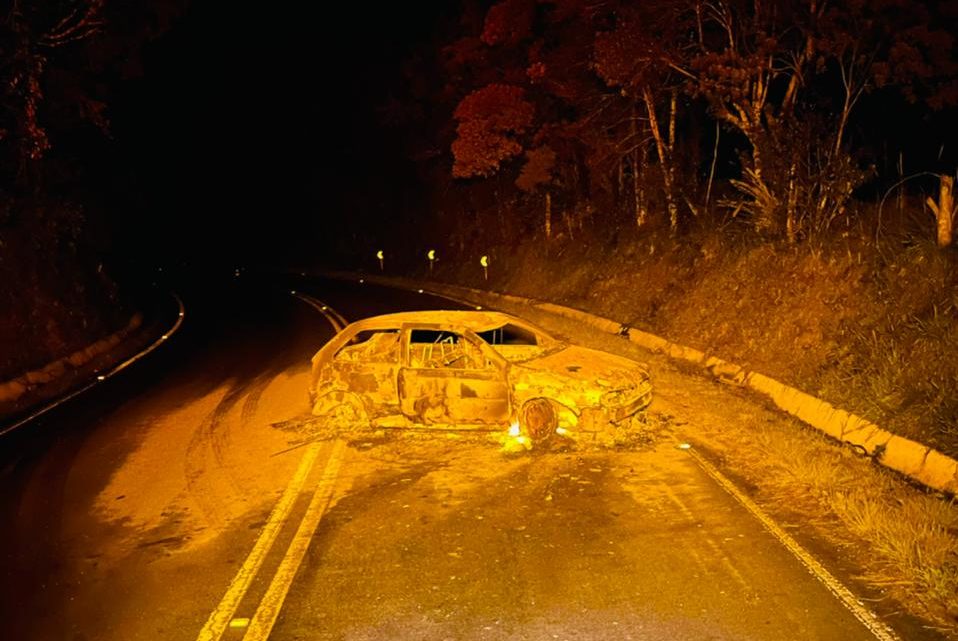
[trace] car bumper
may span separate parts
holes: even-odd
[[[616,407],[607,409],[607,413],[611,422],[618,423],[645,409],[651,403],[652,397],[652,387],[650,383],[646,382],[637,390],[637,394],[629,401]]]

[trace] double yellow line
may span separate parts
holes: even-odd
[[[244,641],[264,641],[268,638],[314,534],[331,500],[346,451],[344,441],[337,440],[333,442],[314,442],[308,446],[293,476],[273,510],[252,549],[230,584],[224,596],[210,615],[198,636],[196,641],[219,641],[228,629],[245,629]],[[305,513],[284,553],[265,593],[251,617],[236,618],[237,611],[281,531],[288,522],[291,512],[323,450],[329,450],[322,476],[311,497]],[[318,299],[294,291],[293,294],[322,313],[337,333],[349,323],[343,316]]]
[[[292,479],[271,514],[256,543],[230,584],[224,596],[211,614],[197,637],[197,641],[218,641],[228,628],[247,628],[244,641],[265,641],[270,633],[304,555],[330,501],[345,452],[345,442],[338,440],[332,443],[313,443],[306,451]],[[331,449],[322,477],[311,498],[305,514],[270,583],[252,618],[234,618],[238,607],[245,596],[281,530],[288,520],[291,511],[322,449]]]
[[[293,290],[291,294],[311,306],[322,314],[330,323],[338,334],[348,323],[347,319],[337,311],[322,301],[312,296]]]

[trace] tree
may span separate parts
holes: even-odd
[[[667,3],[654,8],[622,5],[616,13],[616,23],[612,30],[598,33],[595,38],[595,68],[600,77],[612,86],[620,87],[623,95],[632,101],[640,103],[647,117],[648,129],[654,143],[660,167],[670,229],[673,235],[679,230],[679,216],[675,185],[675,156],[677,99],[679,88],[673,77],[675,66],[671,60],[680,56],[684,44],[681,37],[684,12],[677,3]],[[643,157],[641,148],[637,144],[633,150],[633,176],[635,180],[635,194],[639,194],[638,179]],[[660,123],[658,112],[663,98],[667,106],[667,123],[664,131]],[[645,217],[640,212],[639,200],[636,196],[636,218],[641,225]],[[635,138],[637,116],[634,107],[630,135]]]
[[[4,20],[0,38],[7,60],[2,69],[2,84],[4,91],[1,139],[15,147],[21,169],[31,160],[39,160],[50,149],[50,140],[39,116],[44,98],[43,82],[51,57],[58,55],[60,51],[89,39],[101,29],[102,0],[86,0],[78,3],[13,2]],[[102,120],[102,107],[92,104],[89,112],[94,120]]]
[[[454,155],[453,175],[457,177],[490,176],[495,173],[503,162],[518,155],[524,149],[517,138],[530,129],[533,122],[534,106],[526,100],[523,88],[501,84],[493,84],[474,91],[464,98],[455,110],[454,116],[458,122],[457,136],[451,147]]]
[[[834,4],[823,0],[764,2],[757,0],[729,0],[702,4],[699,44],[686,61],[676,60],[676,66],[686,65],[689,92],[706,100],[717,118],[749,140],[749,154],[743,158],[743,178],[732,182],[747,198],[736,203],[737,210],[749,211],[757,228],[771,232],[784,230],[791,243],[807,231],[825,231],[837,217],[843,216],[853,191],[867,175],[856,166],[844,145],[853,111],[863,94],[873,88],[894,84],[912,100],[923,94],[929,105],[954,99],[956,70],[951,36],[924,3],[913,0],[856,0]]]
[[[0,248],[0,282],[17,287],[0,287],[0,317],[7,321],[4,347],[10,347],[0,360],[0,368],[20,368],[31,359],[60,357],[70,341],[108,331],[111,322],[119,320],[121,306],[94,244],[95,238],[87,221],[95,205],[82,198],[89,187],[85,179],[103,165],[106,145],[89,154],[89,140],[101,142],[109,131],[111,91],[119,82],[139,72],[139,54],[144,44],[165,31],[187,0],[154,0],[138,3],[108,3],[103,0],[11,0],[0,5],[0,95]]]
[[[526,161],[515,183],[521,190],[527,193],[533,193],[540,188],[546,188],[545,197],[544,230],[547,239],[551,237],[552,225],[552,206],[551,195],[547,189],[552,181],[555,167],[556,155],[554,151],[548,147],[539,147],[526,152]]]
[[[39,171],[39,163],[55,143],[50,130],[88,124],[105,133],[109,130],[107,76],[126,78],[139,72],[139,52],[144,44],[167,30],[188,0],[156,0],[130,6],[96,0],[13,0],[7,4],[0,27],[0,47],[6,59],[0,69],[0,84],[4,99],[0,108],[0,156],[5,162],[7,171],[16,174],[23,181]]]
[[[920,2],[916,0],[852,0],[844,4],[821,0],[668,0],[654,4],[611,0],[502,0],[469,19],[470,28],[445,49],[446,81],[442,95],[457,103],[453,176],[515,180],[520,165],[511,162],[526,152],[527,166],[545,146],[554,153],[549,192],[553,198],[610,197],[612,211],[627,202],[639,227],[649,220],[646,192],[661,191],[671,233],[682,228],[682,199],[695,217],[699,191],[709,200],[717,159],[731,152],[737,156],[739,176],[728,179],[718,203],[765,235],[797,241],[847,220],[852,193],[869,175],[856,156],[863,142],[856,128],[857,107],[872,91],[881,96],[895,92],[933,109],[958,103],[958,65],[952,33],[957,15],[949,2]],[[709,152],[708,187],[698,158]],[[714,145],[699,149],[715,130]],[[481,189],[482,181],[470,181],[468,189]]]

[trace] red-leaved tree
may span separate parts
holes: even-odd
[[[492,84],[472,92],[461,101],[455,110],[454,116],[458,122],[456,138],[451,147],[454,156],[453,175],[460,178],[479,176],[489,176],[495,173],[503,162],[516,156],[524,149],[518,138],[533,125],[534,106],[528,101],[522,88],[503,84]]]

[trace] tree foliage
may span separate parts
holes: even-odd
[[[168,30],[188,0],[150,0],[146,2],[108,2],[104,0],[9,0],[0,4],[0,263],[0,369],[10,375],[49,362],[117,328],[123,319],[122,303],[98,252],[90,219],[96,217],[96,205],[85,198],[91,190],[85,179],[111,161],[105,142],[110,137],[110,104],[120,83],[141,73],[140,54],[146,43]]]
[[[455,160],[452,173],[457,177],[488,176],[493,174],[504,161],[520,154],[523,148],[518,138],[528,130],[533,123],[534,106],[526,100],[523,88],[501,84],[493,84],[474,91],[464,98],[453,114],[458,122],[457,138],[452,147]]]
[[[481,40],[486,44],[492,46],[499,45],[514,46],[530,36],[534,19],[536,4],[535,0],[503,0],[489,9],[485,19]]]
[[[580,201],[607,203],[610,221],[621,211],[629,211],[640,224],[648,218],[664,222],[675,232],[708,209],[748,224],[763,234],[797,241],[849,222],[853,193],[875,173],[860,162],[861,151],[877,149],[884,139],[863,131],[866,121],[858,120],[862,102],[889,100],[894,95],[930,111],[958,105],[958,66],[954,36],[958,23],[958,4],[953,1],[855,0],[839,3],[828,0],[668,0],[652,4],[621,0],[501,0],[483,11],[477,2],[442,49],[441,99],[457,123],[455,133],[444,145],[453,154],[452,178],[508,178],[521,191],[533,191],[547,183],[560,210],[577,208]],[[710,197],[717,163],[721,177],[717,200]],[[482,181],[471,181],[469,189],[482,189]]]
[[[0,24],[0,50],[4,59],[0,71],[0,85],[4,100],[0,109],[0,156],[7,174],[16,173],[23,179],[28,168],[41,160],[56,142],[53,132],[91,125],[102,133],[109,133],[109,79],[129,77],[140,73],[139,56],[143,44],[167,30],[187,0],[160,0],[134,5],[108,3],[103,0],[16,0],[5,3]]]
[[[516,186],[524,192],[531,193],[541,186],[548,185],[551,181],[556,159],[556,155],[554,151],[547,147],[532,148],[526,152],[526,160],[516,181]]]

